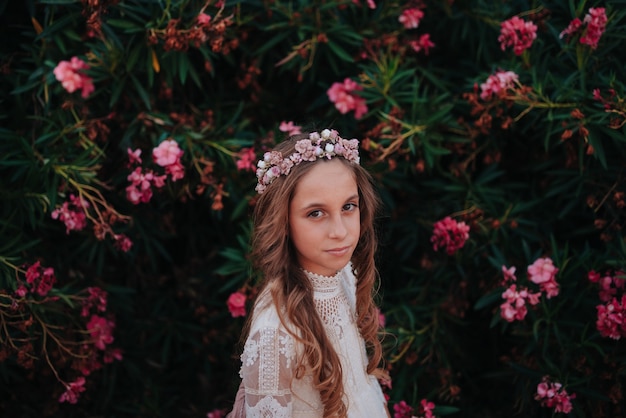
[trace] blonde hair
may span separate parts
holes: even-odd
[[[327,336],[322,322],[315,309],[312,285],[298,264],[295,249],[289,238],[289,206],[300,179],[310,171],[314,164],[324,164],[324,159],[313,162],[304,162],[293,168],[288,176],[280,176],[260,195],[255,207],[251,257],[254,268],[263,275],[259,295],[265,288],[269,291],[283,323],[293,324],[297,331],[287,329],[304,347],[303,356],[296,368],[295,378],[300,378],[307,366],[312,371],[314,388],[319,391],[324,408],[324,417],[346,417],[347,409],[343,402],[344,393],[341,364],[339,358]],[[358,186],[360,218],[360,237],[352,258],[353,267],[356,277],[357,325],[365,342],[369,357],[367,372],[375,374],[382,359],[382,350],[378,335],[379,328],[378,313],[373,297],[378,277],[374,259],[377,243],[374,219],[380,207],[380,202],[368,172],[357,164],[351,163],[340,157],[334,157],[351,168]],[[295,152],[295,142],[308,136],[296,135],[277,145],[274,149],[287,156]]]

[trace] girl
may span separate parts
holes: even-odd
[[[379,203],[369,175],[359,164],[358,141],[342,139],[335,130],[295,136],[278,145],[258,163],[256,190],[260,193],[255,209],[252,254],[253,266],[262,273],[263,281],[245,332],[247,336],[243,353],[241,371],[242,382],[231,417],[315,417],[384,418],[390,416],[377,378],[385,377],[383,371],[377,368],[382,359],[377,308],[373,300],[374,287],[377,277],[374,258],[377,243],[373,224]]]

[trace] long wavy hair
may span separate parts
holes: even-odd
[[[267,289],[288,332],[304,346],[303,356],[296,367],[295,378],[301,378],[307,368],[312,372],[314,388],[319,391],[324,408],[324,417],[346,417],[347,409],[343,402],[344,393],[341,364],[339,358],[326,334],[323,324],[315,309],[312,285],[298,264],[295,249],[289,237],[289,206],[299,182],[316,164],[324,164],[324,159],[311,162],[303,162],[292,168],[289,175],[276,178],[259,197],[254,210],[254,223],[251,258],[254,268],[261,273],[262,280],[259,295]],[[336,157],[352,170],[358,187],[360,218],[360,236],[352,258],[353,267],[357,280],[356,290],[357,324],[366,344],[369,360],[367,368],[368,373],[380,376],[382,372],[378,367],[382,359],[381,343],[378,337],[379,325],[377,308],[374,301],[375,287],[378,280],[378,274],[375,264],[375,254],[377,247],[377,240],[374,221],[380,207],[380,201],[373,185],[371,176],[365,169],[340,157]],[[295,152],[295,143],[309,135],[294,135],[274,148],[287,157]],[[286,325],[291,324],[295,329]]]

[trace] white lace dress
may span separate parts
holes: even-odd
[[[245,390],[245,412],[247,418],[323,417],[323,408],[318,391],[313,389],[311,375],[307,374],[299,379],[292,378],[297,353],[301,352],[299,345],[281,324],[274,306],[268,293],[260,297],[257,305],[266,307],[255,312],[248,338],[241,356],[242,364],[240,372]],[[350,263],[334,277],[326,277],[306,272],[313,284],[316,309],[322,320],[327,334],[340,358],[343,372],[344,398],[349,418],[387,418],[385,401],[378,380],[366,372],[367,360],[364,342],[358,330],[355,320],[356,294],[356,281]]]

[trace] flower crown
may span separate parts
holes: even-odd
[[[325,129],[321,133],[315,132],[311,132],[308,139],[303,139],[296,142],[295,147],[296,152],[285,158],[281,152],[275,151],[266,152],[263,159],[257,163],[256,175],[258,179],[256,190],[259,194],[263,193],[267,187],[273,180],[281,175],[288,175],[292,167],[297,165],[304,161],[315,161],[322,158],[330,159],[335,156],[340,156],[349,161],[358,164],[360,160],[358,149],[359,140],[355,139],[346,140],[340,137],[337,131],[333,130]]]

